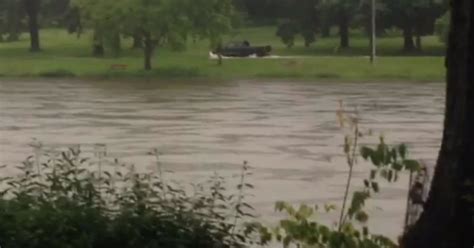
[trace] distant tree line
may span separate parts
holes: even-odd
[[[321,38],[331,36],[331,31],[338,30],[339,48],[343,49],[351,47],[351,29],[357,28],[371,35],[370,16],[370,0],[195,0],[22,0],[0,0],[0,42],[18,41],[22,32],[28,31],[30,39],[30,51],[35,52],[41,51],[40,38],[40,27],[58,27],[65,28],[70,32],[79,35],[86,29],[93,33],[92,54],[96,56],[102,56],[107,52],[112,55],[119,55],[121,48],[121,37],[133,37],[133,47],[143,49],[145,70],[151,69],[151,58],[156,49],[166,44],[174,49],[182,49],[188,39],[209,39],[214,49],[220,45],[222,35],[228,32],[237,23],[243,20],[247,25],[272,24],[277,27],[276,34],[288,47],[294,46],[296,37],[301,36],[304,40],[304,45],[309,46]],[[400,29],[403,36],[403,50],[409,52],[422,51],[422,35],[434,34],[436,21],[447,12],[447,0],[376,0],[377,17],[377,35],[384,35],[387,30],[394,28]]]
[[[306,47],[315,42],[317,36],[328,37],[333,27],[337,28],[340,39],[339,48],[350,48],[350,28],[359,28],[364,30],[367,35],[371,35],[370,20],[371,0],[365,0],[239,0],[235,0],[241,8],[247,15],[249,22],[255,24],[272,22],[278,26],[277,34],[288,47],[292,47],[296,36],[302,36]],[[409,51],[422,50],[422,35],[433,34],[436,20],[448,11],[448,0],[376,0],[377,19],[377,34],[383,35],[387,29],[396,28],[401,30],[404,38],[403,51]]]
[[[144,49],[144,67],[147,71],[152,68],[151,62],[154,51],[165,44],[177,49],[183,48],[187,39],[209,39],[212,47],[216,47],[220,44],[222,35],[229,31],[233,24],[236,15],[232,0],[92,0],[0,0],[0,41],[17,41],[23,31],[28,31],[30,35],[30,51],[37,52],[41,50],[40,41],[40,27],[59,27],[66,28],[70,32],[79,35],[86,29],[91,31],[93,36],[92,51],[93,56],[103,56],[107,50],[113,55],[118,55],[121,49],[121,37],[133,37],[133,47]]]

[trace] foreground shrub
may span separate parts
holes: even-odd
[[[45,163],[40,164],[37,158],[30,157],[18,168],[21,173],[13,177],[0,178],[0,245],[4,248],[33,248],[42,247],[57,248],[116,247],[127,248],[184,247],[243,247],[251,243],[253,231],[257,225],[244,224],[243,220],[253,216],[247,212],[252,208],[245,201],[245,190],[252,186],[244,181],[248,173],[248,166],[244,164],[237,194],[227,194],[223,178],[215,176],[208,182],[195,186],[193,194],[189,193],[180,187],[164,182],[160,167],[153,173],[137,173],[133,166],[120,165],[116,160],[113,166],[105,167],[101,161],[97,162],[82,157],[79,150],[70,149],[58,156],[52,157]]]

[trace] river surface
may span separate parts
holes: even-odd
[[[101,82],[70,80],[28,80],[24,81],[0,79],[0,164],[16,165],[32,153],[31,143],[34,138],[52,147],[62,147],[79,144],[87,148],[97,143],[106,144],[110,156],[134,163],[143,169],[154,163],[146,153],[155,147],[162,154],[160,160],[173,177],[185,182],[203,181],[215,172],[234,179],[244,160],[251,164],[253,174],[249,179],[256,187],[250,200],[263,221],[272,222],[281,216],[273,212],[273,203],[278,200],[310,204],[339,203],[342,197],[348,168],[343,157],[342,148],[344,133],[339,127],[336,116],[341,99],[348,110],[358,109],[361,130],[371,131],[373,135],[362,139],[362,143],[373,143],[381,133],[391,145],[402,142],[409,145],[412,157],[423,160],[429,166],[433,166],[440,144],[444,104],[444,83],[328,83],[241,81],[212,83],[194,82]],[[407,177],[403,176],[396,184],[382,185],[382,191],[368,206],[372,218],[370,224],[373,231],[395,237],[401,232],[407,191]],[[354,184],[356,189],[367,175],[368,165],[361,163],[356,169]],[[320,216],[326,222],[336,221],[335,214]]]

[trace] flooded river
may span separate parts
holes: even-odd
[[[147,154],[154,147],[162,154],[161,162],[175,177],[187,182],[201,181],[216,172],[230,177],[238,172],[243,161],[248,161],[254,170],[250,181],[256,186],[251,201],[264,221],[270,222],[279,216],[273,212],[273,203],[278,200],[311,204],[338,203],[342,197],[347,167],[342,154],[343,134],[338,126],[336,112],[341,99],[350,110],[356,108],[360,114],[362,130],[372,130],[373,137],[363,138],[362,142],[372,142],[382,133],[390,144],[402,142],[409,144],[412,157],[433,165],[440,143],[444,104],[444,83],[329,83],[238,81],[222,83],[182,82],[159,83],[147,82],[107,82],[48,80],[11,81],[0,78],[0,164],[17,164],[33,151],[29,145],[34,138],[52,146],[62,147],[77,144],[87,147],[97,143],[106,144],[110,155],[146,167],[153,163]],[[371,226],[374,231],[394,237],[401,232],[406,197],[407,179],[403,176],[396,184],[383,186],[382,191],[369,206],[372,215]],[[367,175],[367,165],[361,164],[356,170],[354,185],[361,185],[361,179]],[[324,221],[333,221],[335,216],[323,215]]]

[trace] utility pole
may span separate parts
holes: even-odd
[[[376,51],[376,5],[375,0],[371,0],[371,40],[370,38],[371,49],[370,60],[371,64],[374,64],[375,63]]]

